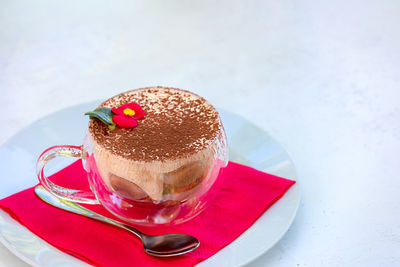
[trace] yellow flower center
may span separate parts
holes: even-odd
[[[123,110],[123,113],[128,116],[134,116],[135,115],[135,111],[129,108],[127,108]]]

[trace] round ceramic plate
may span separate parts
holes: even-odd
[[[37,181],[35,170],[36,159],[41,152],[50,146],[64,144],[73,144],[78,145],[82,142],[87,124],[87,117],[82,115],[97,106],[100,100],[71,107],[52,114],[37,121],[14,136],[0,148],[0,167],[2,171],[2,180],[0,190],[0,199],[35,185]],[[287,191],[284,196],[264,213],[251,227],[232,243],[207,260],[197,266],[235,266],[247,264],[271,248],[274,244],[280,240],[291,224],[297,211],[300,196],[298,182]],[[227,133],[230,152],[230,160],[250,166],[263,171],[293,180],[297,180],[296,170],[286,151],[267,133],[239,116],[224,110],[219,110]],[[81,261],[58,250],[39,238],[15,221],[6,212],[0,211],[0,241],[17,256],[28,263],[37,266],[88,266]]]

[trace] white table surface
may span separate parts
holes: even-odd
[[[281,241],[249,266],[400,266],[400,181],[399,177],[400,123],[400,1],[394,1],[196,1],[63,1],[9,1],[0,2],[0,144],[37,119],[65,107],[110,96],[124,90],[153,85],[165,85],[189,89],[207,98],[215,105],[238,113],[268,131],[281,142],[291,155],[298,169],[302,194],[301,205],[293,225]],[[27,266],[1,245],[0,245],[0,266]]]

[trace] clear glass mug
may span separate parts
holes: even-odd
[[[50,192],[58,197],[69,201],[86,204],[101,204],[109,211],[124,221],[135,224],[150,226],[165,224],[178,224],[193,218],[203,211],[209,202],[216,194],[220,181],[216,182],[220,169],[226,166],[228,161],[228,152],[226,136],[221,123],[221,132],[216,139],[209,157],[177,167],[176,172],[185,175],[197,174],[198,178],[188,177],[194,183],[171,192],[167,190],[160,201],[155,201],[142,194],[131,194],[129,185],[124,188],[124,179],[120,180],[118,184],[112,183],[100,174],[96,160],[96,155],[89,134],[86,135],[82,146],[72,146],[68,145],[56,146],[46,149],[39,157],[37,163],[37,173],[40,183]],[[91,191],[85,191],[65,188],[55,184],[44,175],[44,167],[51,160],[59,157],[73,157],[82,159],[83,166],[86,171]],[[169,185],[167,180],[175,171],[167,173],[151,173],[163,181],[166,189]]]

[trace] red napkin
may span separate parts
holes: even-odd
[[[183,233],[193,235],[201,241],[201,246],[194,251],[184,255],[168,258],[159,258],[151,256],[145,253],[139,240],[131,234],[119,228],[58,209],[43,202],[34,193],[34,189],[30,188],[1,200],[0,207],[35,234],[60,250],[79,258],[87,263],[98,266],[192,266],[210,257],[237,238],[257,220],[267,208],[283,196],[283,194],[296,182],[258,171],[252,168],[235,163],[229,162],[228,166],[220,173],[221,188],[217,196],[207,209],[198,216],[187,222],[176,226],[152,228],[136,227],[142,231],[150,234]],[[87,177],[80,160],[79,160],[53,175],[51,179],[54,181],[83,186],[87,184]],[[91,209],[108,216],[113,217],[99,205],[87,205]]]

